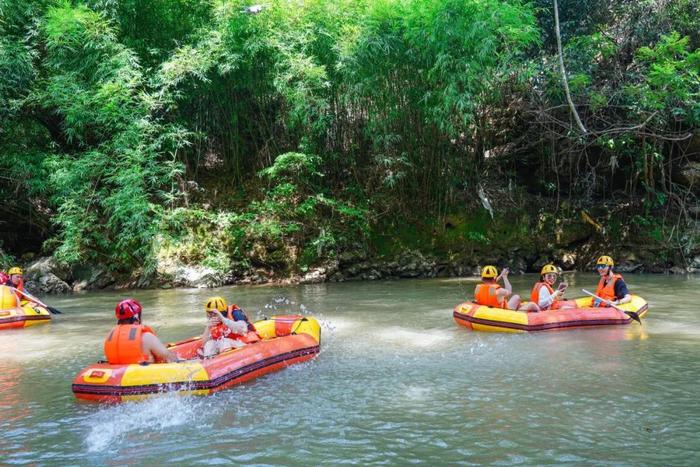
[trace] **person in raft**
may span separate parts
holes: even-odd
[[[151,328],[142,324],[142,305],[134,299],[129,298],[118,303],[115,308],[115,314],[118,321],[107,337],[104,344],[104,352],[108,362],[112,364],[156,363],[173,362],[179,361],[178,357],[166,348]]]
[[[23,274],[22,268],[16,266],[9,269],[7,273],[9,277],[6,284],[7,285],[14,288],[17,295],[20,300],[29,300],[23,293],[25,291],[24,287]]]
[[[559,271],[557,267],[552,264],[547,264],[542,267],[540,274],[540,280],[534,284],[530,298],[532,302],[537,304],[542,311],[547,310],[552,310],[570,308],[577,306],[572,302],[561,300],[568,286],[565,282],[561,282],[555,291],[553,287],[558,277]]]
[[[609,301],[614,305],[620,305],[631,301],[631,296],[622,276],[614,272],[614,260],[609,256],[604,255],[599,257],[596,263],[596,269],[600,276],[599,282],[595,292],[596,296]],[[609,305],[599,299],[593,298],[593,307],[605,307]]]
[[[496,266],[487,265],[482,269],[481,274],[482,283],[476,286],[474,294],[476,303],[482,305],[499,308],[506,309],[530,312],[536,312],[540,311],[539,307],[536,303],[528,302],[521,304],[521,299],[519,295],[512,295],[512,287],[508,279],[509,269],[505,267],[499,276]],[[505,286],[501,287],[498,283],[501,278]]]
[[[0,285],[6,285],[9,280],[9,276],[4,272],[0,271]]]
[[[206,358],[211,357],[228,350],[242,347],[246,344],[259,340],[254,328],[250,329],[251,325],[243,312],[235,304],[228,308],[223,297],[212,297],[206,302],[205,309],[208,319],[207,325],[202,335],[202,347],[200,355]]]

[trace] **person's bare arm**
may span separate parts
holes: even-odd
[[[179,360],[177,356],[166,348],[164,344],[154,335],[149,333],[144,333],[142,339],[144,349],[144,353],[152,355],[154,357],[154,361],[165,362],[176,362]]]
[[[210,338],[210,336],[211,322],[207,322],[207,326],[206,326],[204,331],[201,336],[201,340],[203,344],[207,342]]]
[[[245,335],[248,331],[248,327],[247,322],[241,321],[236,321],[225,318],[220,312],[219,314],[221,319],[224,324],[234,333],[238,335]]]
[[[631,294],[626,294],[623,298],[615,301],[613,301],[613,304],[619,305],[627,303],[631,301]]]
[[[496,291],[498,297],[506,297],[512,295],[512,286],[508,280],[509,268],[504,268],[499,277],[503,279],[504,287]],[[496,282],[499,282],[497,277]]]

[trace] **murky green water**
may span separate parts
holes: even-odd
[[[224,294],[258,318],[278,312],[303,310],[323,321],[322,351],[317,359],[203,399],[165,396],[139,403],[105,406],[76,402],[69,387],[78,370],[101,357],[102,340],[113,323],[113,306],[125,292],[94,293],[46,299],[65,312],[48,325],[0,333],[0,464],[196,464],[233,462],[249,464],[426,463],[697,465],[700,461],[700,277],[630,276],[626,279],[633,291],[647,298],[651,308],[644,325],[523,335],[473,333],[452,321],[452,307],[471,293],[474,284],[466,279],[327,284],[283,288],[261,287],[201,290],[132,291],[145,307],[145,322],[155,328],[163,340],[175,340],[201,333],[204,326],[203,302],[209,295]],[[573,290],[595,287],[594,275],[568,276]],[[533,276],[514,278],[515,290],[526,296]]]

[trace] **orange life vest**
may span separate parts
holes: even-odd
[[[501,288],[497,283],[483,283],[476,286],[475,295],[475,300],[477,304],[499,308],[508,309],[507,301],[504,297],[499,303],[499,299],[496,293],[497,290]]]
[[[150,354],[144,353],[142,345],[142,337],[143,333],[150,333],[155,335],[155,332],[148,326],[136,324],[116,325],[110,332],[104,344],[104,352],[107,359],[110,364],[128,364],[148,362],[153,360]]]
[[[232,332],[225,324],[220,323],[210,328],[210,334],[213,339],[218,340],[224,338],[231,338]]]
[[[538,305],[539,305],[539,297],[540,291],[542,286],[545,286],[550,294],[551,296],[554,292],[554,289],[546,282],[542,281],[536,283],[533,288],[531,292],[530,300]],[[559,308],[559,298],[558,296],[554,298],[552,304],[547,309],[555,309]]]
[[[617,299],[615,295],[615,285],[617,281],[623,279],[622,275],[618,274],[613,274],[606,283],[607,277],[601,277],[596,290],[595,295],[606,300],[613,301]],[[605,307],[609,305],[602,302],[597,305],[600,307]],[[594,300],[594,307],[595,305],[595,298]]]

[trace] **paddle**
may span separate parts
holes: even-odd
[[[40,305],[45,308],[50,312],[54,314],[62,314],[62,312],[56,308],[50,307],[45,304],[35,297],[27,292],[17,289],[13,289],[15,290],[21,294],[26,298]]]
[[[597,299],[613,308],[626,314],[631,318],[636,321],[641,325],[641,320],[637,312],[627,311],[615,305],[610,301],[602,298],[598,296],[593,293],[586,290],[587,289],[582,289],[583,292],[588,295]]]

